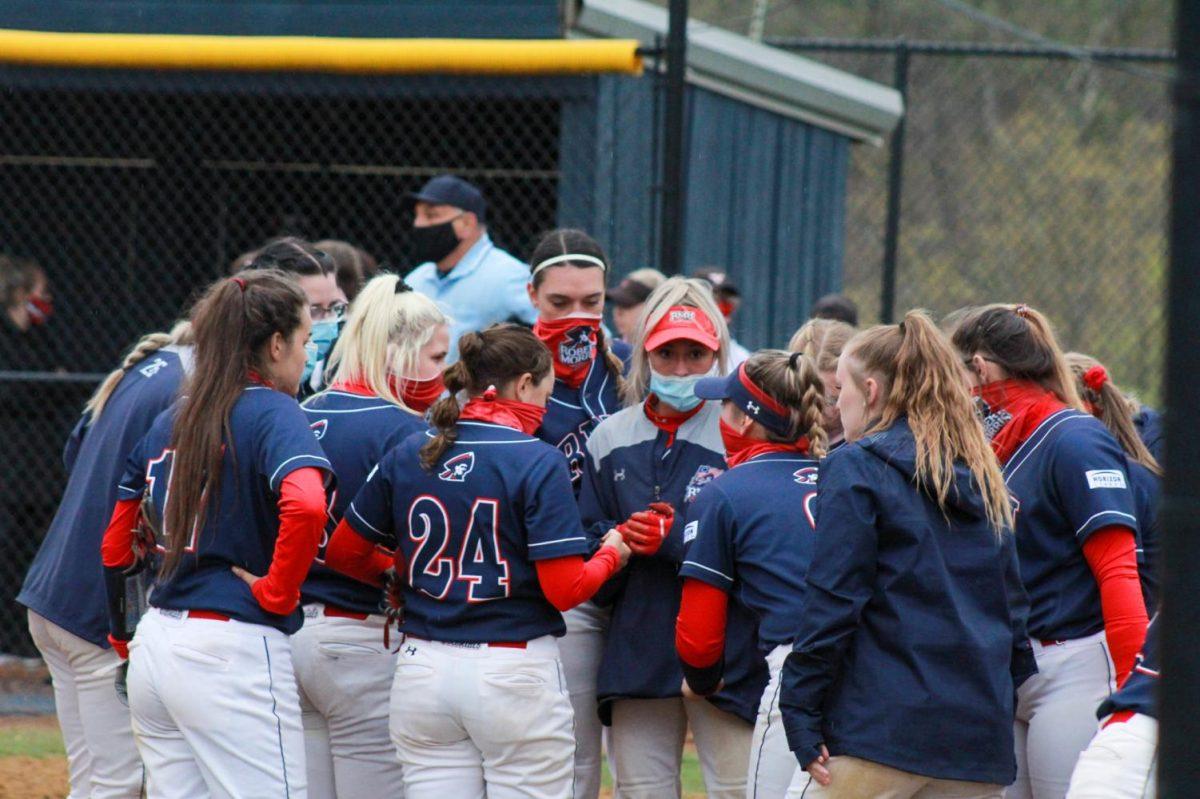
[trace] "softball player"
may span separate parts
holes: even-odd
[[[838,360],[846,344],[856,331],[855,327],[836,319],[814,318],[805,323],[792,337],[788,345],[788,350],[802,353],[815,364],[825,390],[825,416],[822,426],[827,435],[828,447],[831,452],[845,441],[837,405],[837,395],[832,391],[836,383],[836,371]]]
[[[327,550],[327,565],[377,584],[382,567],[375,545],[395,547],[395,568],[403,575],[404,631],[391,699],[391,734],[401,758],[407,799],[459,797],[566,797],[572,793],[574,740],[571,708],[554,639],[565,631],[560,612],[588,599],[629,557],[619,532],[611,531],[590,561],[583,557],[593,549],[580,521],[562,454],[532,436],[541,423],[554,380],[549,352],[528,329],[506,324],[460,337],[459,360],[444,373],[451,396],[435,405],[430,416],[437,433],[412,435],[385,456],[351,503]],[[471,398],[461,408],[456,396],[462,390]]]
[[[72,797],[138,797],[145,779],[130,727],[129,711],[113,689],[114,676],[122,661],[107,643],[108,628],[102,572],[95,568],[94,553],[99,551],[104,519],[116,501],[117,485],[125,466],[125,458],[149,428],[156,416],[172,403],[190,362],[190,325],[184,321],[168,333],[153,333],[140,340],[91,397],[67,444],[64,459],[70,474],[61,504],[26,577],[18,601],[28,608],[30,634],[50,669],[57,713],[67,753]]]
[[[129,646],[128,692],[134,735],[147,772],[149,797],[305,796],[304,741],[288,636],[301,628],[300,587],[318,548],[326,517],[324,481],[330,467],[294,398],[303,372],[310,323],[304,294],[285,274],[268,269],[222,280],[211,286],[194,310],[195,366],[180,402],[161,414],[131,454],[102,548],[109,598],[111,641],[119,651]],[[131,544],[140,505],[147,508],[146,524],[161,519],[150,607],[128,645],[122,610],[125,571],[137,564]]]
[[[952,337],[985,409],[984,425],[1003,468],[1007,486],[1017,499],[1016,536],[1022,577],[1031,604],[1029,627],[1040,673],[1020,687],[1016,726],[1018,778],[1007,794],[1013,798],[1060,799],[1065,794],[1074,764],[1096,729],[1092,711],[1131,670],[1148,622],[1137,569],[1136,538],[1140,527],[1125,454],[1102,424],[1082,410],[1075,383],[1046,318],[1025,305],[990,305],[966,313]]]
[[[291,641],[305,735],[309,797],[402,796],[402,776],[388,728],[388,699],[397,656],[383,644],[386,617],[381,614],[379,590],[324,567],[325,540],[301,590],[305,624]],[[334,384],[302,405],[312,428],[339,479],[331,503],[328,530],[332,530],[374,466],[390,448],[413,433],[427,429],[423,417],[409,409],[411,403],[424,412],[434,392],[442,393],[441,371],[449,346],[448,320],[431,300],[414,292],[396,275],[384,274],[370,281],[355,301],[329,362]]]
[[[794,649],[783,664],[781,707],[789,745],[813,780],[804,796],[972,799],[998,799],[1016,772],[1012,732],[1014,688],[1036,669],[1025,630],[1027,607],[1018,574],[1012,527],[1013,511],[1001,473],[981,431],[953,349],[924,312],[911,311],[899,325],[877,326],[855,336],[842,353],[836,375],[841,416],[849,443],[823,461],[815,511],[817,529]]]
[[[551,232],[542,238],[531,257],[530,299],[539,315],[533,330],[551,352],[555,377],[554,387],[537,437],[561,450],[567,458],[573,484],[577,492],[585,462],[585,443],[598,422],[620,409],[624,362],[630,356],[629,346],[621,342],[608,343],[602,324],[608,263],[602,248],[583,231],[564,229]],[[597,711],[596,684],[608,618],[608,610],[588,601],[563,613],[567,631],[559,647],[574,713],[576,739],[574,796],[578,799],[596,799],[600,790],[602,725]]]
[[[1096,713],[1101,720],[1101,729],[1081,755],[1075,767],[1066,799],[1154,799],[1157,794],[1155,770],[1158,738],[1157,706],[1156,697],[1160,672],[1157,615],[1147,629],[1146,640],[1133,671],[1120,690],[1105,701]]]
[[[1134,421],[1133,408],[1123,393],[1112,382],[1105,367],[1092,357],[1078,353],[1067,353],[1065,357],[1076,380],[1076,388],[1087,410],[1102,421],[1125,452],[1128,463],[1128,474],[1135,497],[1139,526],[1137,544],[1137,562],[1146,608],[1155,608],[1158,604],[1158,569],[1159,535],[1157,518],[1162,489],[1162,470],[1157,460],[1140,436]]]
[[[724,667],[723,658],[728,596],[732,593],[753,611],[758,621],[758,646],[770,666],[770,681],[759,702],[745,792],[750,799],[784,798],[798,766],[783,733],[778,701],[780,668],[790,648],[804,593],[804,577],[812,551],[812,507],[817,493],[818,459],[825,454],[825,434],[822,428],[824,388],[814,365],[800,353],[757,352],[728,377],[703,379],[696,386],[697,397],[723,402],[719,426],[730,470],[706,486],[688,511],[684,534],[687,550],[680,574],[684,579],[675,639],[687,683],[695,694],[709,696],[719,687]]]
[[[637,402],[598,424],[587,444],[588,457],[579,503],[584,522],[596,532],[624,519],[619,528],[637,556],[603,601],[611,603],[612,615],[599,672],[597,691],[602,715],[610,723],[616,792],[625,799],[679,795],[681,754],[689,723],[697,746],[709,797],[743,796],[754,720],[767,677],[765,661],[757,651],[754,617],[738,601],[731,604],[727,634],[725,688],[704,700],[682,698],[682,671],[671,641],[681,593],[677,572],[683,553],[683,523],[674,524],[674,509],[686,510],[703,488],[726,469],[718,422],[720,405],[706,404],[695,393],[695,384],[707,374],[726,374],[727,331],[706,282],[674,278],[661,285],[647,300],[631,369],[629,398]]]

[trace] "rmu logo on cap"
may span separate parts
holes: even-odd
[[[467,452],[456,456],[446,461],[439,476],[441,480],[452,482],[464,482],[468,474],[473,470],[475,457],[473,452]]]
[[[673,323],[682,322],[694,322],[696,318],[696,313],[694,310],[686,309],[680,309],[678,310],[671,310],[669,313],[669,321]]]
[[[321,419],[311,424],[310,427],[316,439],[321,440],[327,432],[328,424],[329,424],[328,419]]]
[[[595,342],[590,326],[580,326],[567,332],[564,340],[559,344],[558,360],[564,365],[573,366],[588,362],[594,357]]]

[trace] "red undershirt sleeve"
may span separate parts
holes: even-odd
[[[278,505],[280,525],[271,563],[267,574],[252,586],[252,592],[259,605],[268,612],[280,615],[291,613],[299,603],[301,586],[317,554],[326,520],[326,498],[323,472],[314,467],[305,467],[293,471],[284,478],[280,487]]]
[[[1099,590],[1106,637],[1117,674],[1118,685],[1124,682],[1134,665],[1136,656],[1144,641],[1148,619],[1137,568],[1135,536],[1129,527],[1113,525],[1102,528],[1091,535],[1083,545],[1083,553],[1096,579]]]
[[[679,615],[677,619],[675,644],[688,685],[695,693],[704,696],[714,693],[719,687],[724,669],[724,651],[728,596],[725,591],[697,579],[684,578]]]
[[[117,501],[101,544],[102,565],[112,568],[127,568],[134,563],[135,557],[133,550],[133,531],[137,524],[140,507],[140,500],[131,498]]]
[[[326,549],[324,565],[361,582],[378,587],[382,585],[382,574],[393,565],[393,559],[371,542],[359,534],[343,519],[336,528]]]
[[[574,555],[535,561],[539,583],[546,598],[559,612],[564,612],[591,598],[605,581],[617,571],[620,565],[619,554],[611,547],[602,547],[586,562],[581,555]]]

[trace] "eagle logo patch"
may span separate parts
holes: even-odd
[[[456,456],[446,461],[443,465],[443,469],[439,475],[439,479],[449,482],[464,482],[468,474],[473,470],[475,461],[474,453],[470,451]]]
[[[322,440],[327,431],[329,422],[328,419],[321,419],[311,424],[310,427],[316,439]]]

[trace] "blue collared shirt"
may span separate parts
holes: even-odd
[[[450,351],[447,362],[457,361],[459,337],[468,332],[480,330],[498,322],[517,321],[532,326],[537,315],[528,297],[526,286],[530,279],[530,267],[496,246],[485,232],[448,274],[439,275],[436,264],[430,261],[420,265],[406,276],[406,281],[416,290],[431,298],[452,318]]]

